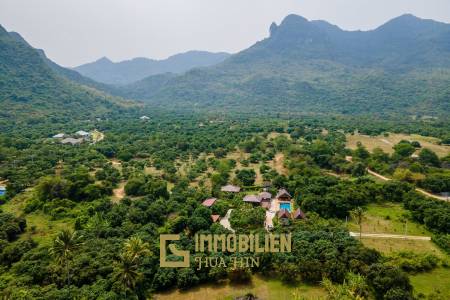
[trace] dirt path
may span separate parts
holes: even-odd
[[[230,216],[233,209],[229,209],[224,217],[220,220],[220,224],[225,228],[233,232],[235,231],[231,228],[231,225],[229,221]]]
[[[113,203],[119,203],[125,196],[125,192],[124,188],[126,184],[126,182],[124,181],[119,184],[118,188],[114,189],[113,190],[113,195],[112,199],[111,199]]]
[[[447,201],[447,198],[442,196],[436,195],[419,188],[415,188],[416,191],[428,197],[429,197],[442,201]],[[369,174],[378,178],[384,181],[388,181],[391,180],[391,179],[380,174],[376,172],[369,169],[367,169],[367,170]],[[346,158],[346,160],[351,161],[351,157]]]
[[[287,171],[285,167],[284,166],[284,161],[285,157],[283,153],[277,153],[274,158],[272,164],[272,166],[279,174],[283,175],[287,175]]]
[[[368,233],[362,233],[361,235],[362,237],[373,238],[388,238],[397,239],[416,240],[421,240],[430,241],[432,237],[424,236],[416,236],[404,235],[388,234]],[[351,237],[359,237],[361,233],[357,232],[349,232]]]

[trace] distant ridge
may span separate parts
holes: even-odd
[[[346,31],[325,21],[309,21],[301,16],[289,15],[279,25],[272,23],[269,37],[232,56],[219,65],[189,71],[184,74],[158,81],[163,84],[155,88],[155,80],[151,78],[139,82],[138,88],[128,89],[128,95],[158,105],[212,110],[288,112],[393,115],[397,114],[426,115],[450,117],[450,24],[422,19],[406,13],[373,30],[367,31]]]
[[[190,51],[188,52],[174,55],[164,60],[156,60],[140,57],[115,63],[110,60],[106,57],[102,57],[97,61],[79,66],[73,69],[83,75],[102,83],[123,85],[138,81],[149,76],[167,73],[182,73],[194,68],[210,66],[220,63],[231,55],[223,52],[214,53],[203,51]]]

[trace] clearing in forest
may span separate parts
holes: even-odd
[[[347,140],[346,146],[351,149],[356,149],[358,141],[360,142],[370,151],[376,148],[381,148],[384,152],[389,153],[393,153],[394,151],[392,147],[396,144],[403,140],[413,141],[417,141],[421,144],[422,148],[427,148],[433,151],[440,157],[444,157],[450,153],[450,146],[446,145],[439,145],[439,139],[432,137],[427,137],[415,134],[410,135],[406,134],[400,134],[390,133],[387,137],[382,135],[376,136],[372,136],[357,134],[349,134],[346,136]],[[421,150],[419,149],[417,152]]]

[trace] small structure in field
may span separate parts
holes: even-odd
[[[66,136],[65,135],[64,133],[59,133],[55,135],[51,138],[58,139],[62,139]]]
[[[86,138],[90,137],[91,134],[88,132],[82,130],[78,131],[74,134],[81,137]]]
[[[145,114],[143,117],[142,115],[139,119],[142,121],[147,121],[151,119],[147,116]]]
[[[82,138],[77,139],[71,138],[67,138],[60,141],[62,142],[60,143],[65,144],[78,145],[82,143],[85,140]]]
[[[228,185],[221,187],[221,191],[223,192],[232,193],[239,193],[240,191],[240,187],[238,186],[233,185],[229,184]]]
[[[204,206],[209,208],[210,207],[214,205],[214,204],[217,200],[217,198],[209,198],[205,200],[204,200],[202,204]]]
[[[220,221],[220,215],[211,215],[212,222],[215,223]]]

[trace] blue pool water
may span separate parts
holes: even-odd
[[[285,209],[290,212],[291,212],[291,204],[289,203],[280,203],[280,209]]]

